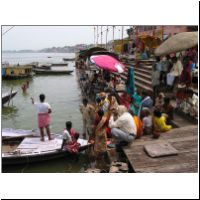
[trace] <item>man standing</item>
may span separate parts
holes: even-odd
[[[94,117],[95,110],[93,106],[89,104],[88,105],[88,101],[87,99],[83,99],[83,103],[80,107],[80,112],[82,113],[83,121],[83,136],[86,137],[86,133],[88,136],[92,135],[93,131]]]

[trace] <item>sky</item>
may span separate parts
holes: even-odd
[[[37,50],[45,48],[50,48],[54,46],[56,47],[71,46],[78,44],[94,44],[94,27],[95,27],[95,35],[97,35],[97,26],[14,26],[16,27],[12,28],[12,26],[2,26],[2,50],[22,50],[26,49]],[[115,26],[114,30],[114,39],[118,39],[122,37],[122,26]],[[113,39],[113,26],[108,26],[109,29],[108,34],[108,41]],[[104,44],[106,41],[106,26],[102,26],[102,33],[103,31],[102,41]],[[126,29],[130,26],[124,26],[123,37],[127,37]],[[98,43],[101,43],[101,35],[100,37],[101,26],[98,27],[99,38]],[[7,33],[4,32],[10,29]]]

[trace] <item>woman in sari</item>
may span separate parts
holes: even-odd
[[[130,105],[130,106],[129,110],[130,109],[133,111],[134,115],[138,115],[139,109],[141,105],[142,99],[142,98],[137,92],[136,90],[132,97],[132,101]]]
[[[99,110],[97,116],[95,120],[95,137],[94,148],[94,152],[96,156],[99,156],[107,152],[107,143],[106,145],[107,139],[106,132],[107,120],[107,116],[105,115],[103,110]]]

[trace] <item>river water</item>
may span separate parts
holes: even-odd
[[[51,131],[55,133],[60,133],[65,127],[65,122],[69,120],[72,121],[74,127],[77,132],[82,132],[82,120],[79,108],[81,101],[81,93],[78,84],[74,66],[74,62],[68,62],[67,69],[72,69],[75,71],[70,75],[36,75],[31,78],[16,80],[2,80],[2,93],[10,91],[13,86],[13,90],[18,90],[17,94],[11,101],[9,106],[6,105],[2,107],[1,124],[2,128],[27,129],[33,129],[37,128],[37,113],[34,107],[31,103],[30,97],[34,97],[35,101],[38,101],[39,94],[44,93],[46,96],[46,101],[52,106],[52,113]],[[24,166],[3,167],[2,172],[25,172],[29,173],[36,172],[49,172],[82,172],[88,164],[88,159],[87,154],[81,153],[78,158],[65,158],[36,164],[32,164]],[[58,53],[2,53],[2,62],[8,62],[11,64],[24,64],[32,62],[48,63],[57,62],[62,62],[63,57],[72,58],[76,55],[72,53],[68,54]],[[21,85],[27,81],[29,81],[29,88],[25,94],[22,92]]]

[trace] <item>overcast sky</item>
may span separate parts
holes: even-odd
[[[12,27],[10,26],[2,26],[2,50],[19,50],[26,49],[37,50],[41,49],[56,46],[54,47],[72,46],[78,44],[89,44],[94,43],[94,26],[16,26],[6,33],[4,33]],[[115,32],[114,38],[117,39],[122,37],[122,31],[121,33],[122,27],[116,25],[114,34]],[[102,39],[104,44],[106,40],[106,26],[102,27],[103,34]],[[112,31],[112,26],[109,26],[108,41],[112,40],[113,36]],[[130,26],[124,26],[124,37],[127,37],[126,30]],[[99,35],[99,43],[101,42],[100,29],[100,25],[98,29]],[[97,34],[97,27],[96,32]]]

